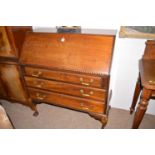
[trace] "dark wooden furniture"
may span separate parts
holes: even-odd
[[[148,103],[151,98],[155,98],[155,41],[151,40],[150,40],[146,42],[146,46],[145,51],[143,57],[139,62],[139,77],[136,86],[135,90],[132,104],[130,109],[130,113],[132,114],[135,108],[138,98],[141,92],[141,98],[135,114],[133,123],[132,128],[136,129],[137,128],[138,128],[140,124],[147,109]]]
[[[21,69],[20,65],[18,61],[20,54],[21,48],[24,41],[26,31],[32,31],[32,28],[30,27],[25,26],[21,27],[7,26],[0,26],[0,99],[5,99],[14,102],[19,102],[24,105],[31,107],[31,109],[36,110],[34,105],[31,101],[31,98],[29,97],[27,92],[24,86],[24,83],[23,78],[21,73]]]
[[[114,45],[115,39],[115,31],[104,31],[86,30],[82,29],[80,33],[57,33],[55,29],[52,33],[37,33],[31,32],[27,33],[26,38],[23,45],[20,58],[20,64],[22,67],[22,72],[24,76],[25,84],[30,96],[34,103],[39,103],[43,102],[88,113],[88,114],[101,121],[104,127],[107,122],[107,116],[109,107],[108,102],[109,93],[110,71]]]

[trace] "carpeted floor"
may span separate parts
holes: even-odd
[[[3,106],[8,114],[13,124],[16,129],[100,129],[101,127],[101,123],[88,115],[88,114],[83,113],[54,106],[46,104],[42,104],[38,105],[39,116],[35,117],[33,115],[33,111],[32,111],[28,108],[22,105],[14,103],[14,104],[2,100],[1,102]],[[105,129],[130,129],[132,125],[133,117],[133,115],[130,115],[128,111],[120,109],[113,108],[110,110],[108,123]],[[146,114],[140,126],[140,128],[147,129],[145,128],[151,129],[155,129],[155,116],[153,115],[148,115]]]

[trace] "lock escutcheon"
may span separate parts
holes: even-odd
[[[63,36],[60,40],[62,43],[66,41],[66,40]]]

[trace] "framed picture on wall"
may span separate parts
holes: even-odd
[[[149,39],[155,39],[155,26],[121,26],[119,34],[120,39],[121,38],[134,38]]]

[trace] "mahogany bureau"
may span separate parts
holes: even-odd
[[[91,116],[101,121],[104,128],[107,122],[108,107],[108,102],[110,75],[110,70],[112,59],[116,31],[94,30],[84,30],[83,28],[81,33],[59,33],[55,30],[49,33],[37,32],[31,32],[27,33],[22,49],[20,59],[20,63],[24,77],[25,83],[31,99],[36,104],[42,102],[76,110],[87,113]]]

